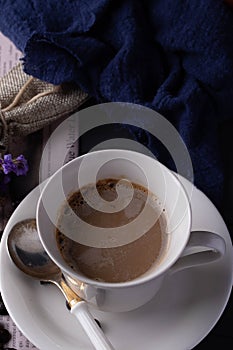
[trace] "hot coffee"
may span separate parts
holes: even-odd
[[[88,199],[94,196],[94,190],[97,189],[98,193],[105,201],[112,202],[117,198],[117,184],[120,179],[103,179],[94,184],[87,185],[82,191],[76,191],[69,196],[66,204],[62,207],[60,212],[56,230],[56,240],[61,254],[66,263],[75,271],[81,273],[94,280],[114,283],[129,281],[145,273],[151,266],[160,262],[166,251],[168,243],[168,238],[165,230],[166,222],[165,214],[163,210],[158,213],[158,201],[155,195],[142,186],[134,183],[130,183],[133,188],[133,195],[130,203],[121,210],[116,212],[105,212],[97,210],[88,204],[85,200],[81,192],[88,193]],[[108,228],[119,227],[126,225],[134,220],[142,211],[146,204],[149,215],[155,218],[153,225],[139,238],[127,244],[108,248],[99,248],[87,246],[73,240],[63,234],[59,228],[60,223],[67,214],[71,208],[78,217],[87,223],[96,227]],[[128,193],[129,182],[125,181],[122,186],[126,188],[121,194]]]

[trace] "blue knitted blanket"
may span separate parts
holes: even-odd
[[[0,30],[13,41],[24,54],[24,66],[25,72],[38,78],[56,84],[67,82],[74,82],[99,102],[114,101],[126,101],[144,105],[157,111],[167,118],[178,130],[188,149],[193,163],[196,185],[208,195],[216,204],[220,203],[222,193],[224,177],[218,141],[218,130],[222,122],[233,117],[233,12],[222,0],[143,0],[69,0],[65,1],[49,0],[45,1],[33,0],[0,0]],[[131,130],[137,140],[141,140],[157,155],[158,159],[169,166],[167,159],[160,153],[150,135],[146,136],[135,128]]]

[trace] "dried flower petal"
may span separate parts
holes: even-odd
[[[13,159],[11,154],[7,154],[2,158],[4,159],[0,158],[0,191],[1,193],[5,192],[5,191],[7,187],[6,185],[10,182],[11,178],[11,173],[13,173],[17,176],[24,175],[28,172],[29,166],[28,168],[28,163],[24,156],[22,155],[18,156],[17,158]]]
[[[23,155],[21,155],[17,157],[15,162],[15,166],[16,166],[14,170],[14,172],[17,176],[22,175],[26,175],[26,172],[27,174],[29,167],[28,169],[28,165],[27,161]]]
[[[11,154],[6,154],[8,155],[4,155],[4,160],[2,164],[1,163],[4,174],[8,174],[13,171],[14,172],[16,168],[15,164],[13,163],[12,156]]]

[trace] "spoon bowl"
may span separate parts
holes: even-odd
[[[8,237],[7,246],[8,244],[8,250],[12,260],[18,268],[26,274],[34,278],[45,281],[48,281],[54,278],[59,278],[62,274],[60,269],[50,258],[45,251],[40,240],[37,232],[36,221],[35,219],[28,219],[20,222],[15,225],[12,229]]]
[[[15,265],[23,272],[29,276],[44,282],[49,282],[55,284],[62,292],[65,297],[73,315],[77,318],[94,346],[96,350],[114,350],[113,346],[106,337],[101,329],[97,324],[95,320],[89,311],[86,302],[79,297],[67,284],[60,269],[50,258],[46,252],[39,238],[37,230],[36,220],[32,218],[18,222],[11,230],[8,236],[7,243],[9,254]]]

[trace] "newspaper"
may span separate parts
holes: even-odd
[[[0,32],[0,78],[6,74],[9,70],[19,62],[20,57],[22,57],[22,53],[15,47],[13,43]]]
[[[58,169],[65,163],[77,157],[79,152],[78,141],[79,127],[77,118],[74,114],[68,118],[57,121],[47,126],[43,130],[43,154],[41,158],[40,171],[40,181],[43,181],[49,177]],[[60,159],[62,154],[66,155],[64,159]],[[62,127],[58,127],[62,122]],[[52,133],[55,131],[56,129],[56,133]]]
[[[37,349],[22,333],[16,326],[11,319],[10,316],[1,316],[0,319],[1,323],[4,327],[6,329],[10,332],[11,336],[11,340],[7,344],[8,347],[12,347],[18,350],[20,350]]]
[[[60,154],[65,152],[59,152],[65,150],[67,156],[64,162],[67,162],[74,158],[78,155],[78,142],[75,142],[78,137],[78,122],[76,116],[70,116],[67,120],[65,119],[56,122],[44,128],[35,142],[37,144],[33,153],[34,166],[31,170],[31,182],[34,186],[38,180],[42,181],[49,177],[60,167],[63,162],[60,158]],[[12,67],[18,63],[19,59],[22,55],[12,42],[1,33],[0,34],[0,78],[8,72]],[[9,316],[0,316],[0,324],[9,331],[11,335],[11,340],[5,345],[16,349],[19,350],[37,349],[20,331]],[[53,133],[53,132],[62,121],[62,128],[59,128],[59,132]],[[40,176],[38,176],[39,168],[41,169]],[[16,147],[18,147],[18,142],[16,142]],[[43,152],[43,156],[40,160],[42,152]],[[31,146],[30,144],[30,151],[32,151]]]

